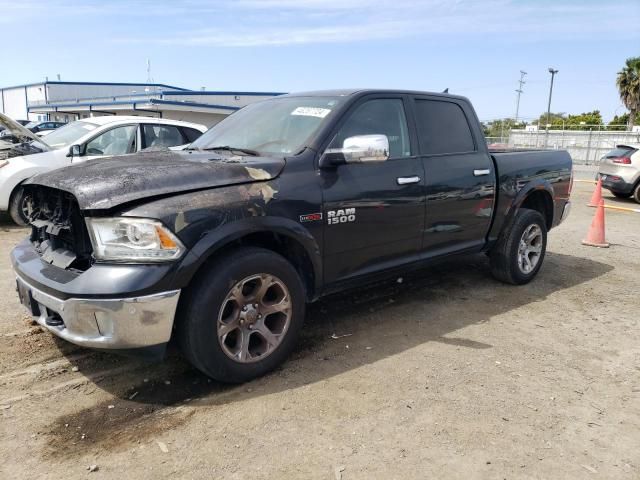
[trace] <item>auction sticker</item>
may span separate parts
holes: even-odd
[[[312,116],[312,117],[325,118],[331,111],[330,109],[315,107],[298,107],[293,111],[292,110],[291,115]]]

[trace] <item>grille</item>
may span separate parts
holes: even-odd
[[[32,229],[30,239],[43,261],[62,268],[84,271],[90,267],[92,262],[92,247],[88,232],[80,209],[74,196],[69,193],[56,189],[35,185],[27,185],[25,189],[25,211]]]

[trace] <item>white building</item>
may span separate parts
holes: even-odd
[[[276,92],[263,92],[195,91],[163,84],[44,81],[46,82],[0,88],[0,111],[17,120],[43,120],[72,121],[93,116],[110,115],[131,115],[150,116],[188,121],[212,126],[228,115],[249,103],[283,94]]]

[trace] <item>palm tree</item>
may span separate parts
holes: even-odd
[[[634,120],[638,112],[640,112],[640,57],[627,58],[624,68],[617,74],[616,83],[620,96],[622,102],[630,113],[627,126],[628,130],[632,130]]]

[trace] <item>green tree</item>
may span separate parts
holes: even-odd
[[[547,123],[551,125],[550,129],[581,130],[593,129],[593,126],[604,125],[601,114],[599,110],[595,110],[591,112],[584,112],[579,114],[553,113],[550,114],[549,123],[547,120],[547,113],[542,113],[537,120],[532,121],[533,125],[538,125],[542,128],[546,128]]]
[[[495,137],[508,136],[511,129],[519,129],[524,128],[525,124],[522,122],[518,122],[516,123],[514,119],[510,118],[505,118],[491,121],[487,123],[483,123],[483,129],[486,137]]]
[[[623,68],[617,75],[616,80],[616,85],[618,89],[621,100],[630,113],[627,125],[627,130],[632,130],[634,120],[640,109],[640,57],[633,57],[627,59]]]
[[[630,116],[628,112],[619,116],[615,115],[613,119],[608,123],[608,129],[616,131],[625,131],[629,122],[629,118]],[[638,112],[635,119],[633,123],[636,124],[640,124],[640,112]]]
[[[546,128],[546,124],[550,124],[552,129],[562,128],[562,127],[566,121],[566,113],[555,113],[551,112],[548,119],[547,117],[547,113],[542,113],[538,118],[532,122],[533,125],[537,125],[541,128]]]
[[[595,110],[591,112],[586,112],[576,115],[568,115],[566,122],[566,128],[572,130],[586,130],[591,129],[595,126],[600,126],[604,124],[601,114],[599,110]]]

